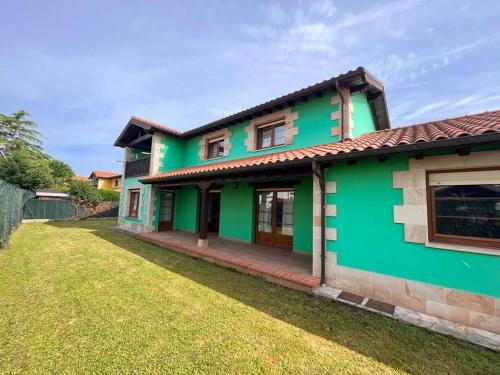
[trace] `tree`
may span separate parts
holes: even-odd
[[[102,201],[102,198],[95,186],[87,182],[76,180],[70,181],[69,187],[70,199],[74,201],[83,202],[92,202],[94,203]]]
[[[32,158],[25,148],[21,148],[11,152],[5,159],[0,159],[0,179],[12,184],[20,186],[21,188],[33,190],[38,189],[48,188],[52,186],[54,182],[49,164],[49,162],[45,160],[37,160]]]
[[[0,114],[0,142],[3,146],[7,155],[19,149],[23,148],[32,156],[36,157],[38,159],[47,157],[42,151],[41,135],[37,130],[37,126],[35,122],[27,119],[28,113],[23,110],[21,110],[14,113],[10,116]]]
[[[53,159],[49,160],[49,164],[54,182],[57,187],[64,190],[68,188],[70,183],[74,180],[75,176],[74,172],[68,164],[62,161]]]

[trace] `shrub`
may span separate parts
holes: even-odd
[[[100,195],[103,201],[119,201],[120,197],[120,193],[110,189],[101,189],[97,191]]]
[[[103,200],[97,189],[94,185],[90,183],[77,180],[75,180],[70,183],[69,194],[70,192],[70,199],[74,201],[83,202],[100,202]]]

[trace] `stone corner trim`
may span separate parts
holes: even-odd
[[[154,133],[152,139],[151,153],[150,174],[154,174],[160,172],[160,169],[164,166],[163,160],[165,156],[166,146],[162,144],[163,136],[157,133]]]
[[[225,128],[203,135],[199,142],[199,146],[200,146],[198,155],[199,155],[200,160],[207,160],[207,156],[208,146],[209,141],[218,138],[224,138],[224,156],[228,156],[230,151],[232,147],[230,140],[232,133],[228,128]]]
[[[343,139],[348,139],[352,138],[354,126],[353,116],[354,112],[354,107],[352,103],[351,96],[349,89],[340,87],[340,91],[344,99],[344,111],[342,114],[342,109],[340,106],[340,95],[336,94],[337,95],[332,96],[331,103],[332,105],[337,104],[339,105],[339,109],[331,113],[331,120],[339,120],[338,124],[334,127],[331,128],[331,136],[342,136]],[[345,120],[344,127],[344,131],[342,135],[341,121],[343,117]]]
[[[313,275],[318,276],[320,273],[321,260],[320,262],[321,254],[321,197],[318,177],[313,174]],[[337,241],[337,228],[331,227],[327,227],[325,230],[325,241]],[[337,206],[333,204],[327,204],[325,208],[325,217],[337,217]],[[335,194],[337,189],[336,182],[334,181],[326,181],[325,192],[327,194]],[[336,262],[336,253],[327,250],[326,255],[326,266]]]
[[[325,193],[328,194],[334,194],[336,193],[337,189],[336,181],[327,181],[325,185]]]
[[[476,152],[466,156],[452,155],[430,156],[423,159],[410,159],[408,171],[393,171],[393,188],[399,189],[403,189],[403,205],[394,205],[394,222],[399,223],[404,225],[404,237],[406,242],[428,244],[427,190],[426,173],[434,170],[459,169],[499,166],[500,150]],[[476,252],[474,248],[470,247],[470,251]],[[446,246],[453,250],[453,245]]]
[[[294,144],[294,137],[298,135],[298,129],[295,124],[295,122],[299,116],[298,112],[292,112],[292,108],[288,106],[288,108],[269,114],[251,120],[249,125],[244,129],[247,134],[244,144],[249,152],[257,151],[257,128],[262,125],[273,122],[283,120],[285,121],[285,145]]]

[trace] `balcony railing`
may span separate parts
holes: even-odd
[[[144,176],[149,174],[150,166],[150,157],[144,157],[139,159],[131,161],[126,162],[125,167],[125,178]]]

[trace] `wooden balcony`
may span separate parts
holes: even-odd
[[[131,161],[127,161],[125,165],[125,178],[138,177],[148,175],[150,170],[150,156],[146,157]]]

